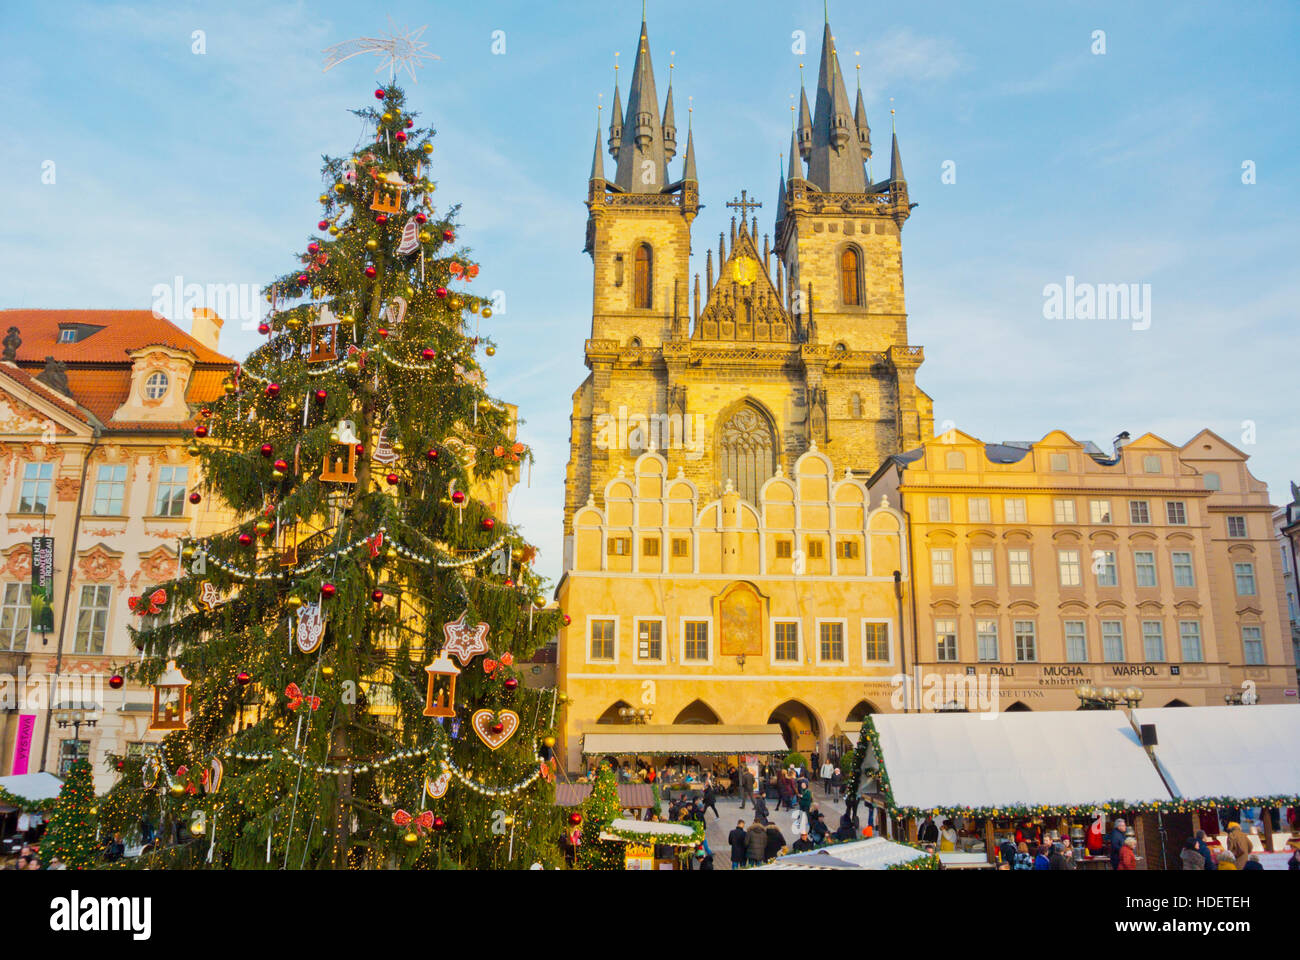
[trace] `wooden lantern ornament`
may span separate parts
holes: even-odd
[[[184,730],[188,728],[186,717],[188,709],[188,689],[191,683],[183,674],[174,660],[170,660],[163,673],[153,685],[154,696],[149,731],[161,731]]]
[[[427,717],[446,718],[455,717],[454,702],[456,678],[462,672],[444,652],[425,668],[428,678],[426,704],[423,715]]]
[[[331,451],[326,451],[320,481],[355,484],[357,482],[356,467],[357,454],[356,449],[358,442],[355,425],[351,420],[341,420],[331,441],[345,448],[331,461]]]
[[[310,325],[310,352],[308,358],[309,363],[331,362],[338,359],[338,335],[339,321],[327,306],[322,306],[318,318]]]

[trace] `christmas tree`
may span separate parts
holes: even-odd
[[[618,841],[600,840],[600,833],[622,815],[616,777],[610,765],[603,762],[598,769],[591,793],[583,803],[578,863],[582,868],[597,870],[622,870],[624,860],[624,845]]]
[[[168,734],[157,757],[131,761],[107,807],[125,828],[144,816],[187,824],[205,856],[172,857],[172,861],[238,868],[511,868],[558,861],[562,826],[553,804],[556,691],[525,688],[519,668],[558,629],[558,611],[542,611],[541,580],[528,568],[534,552],[498,513],[530,452],[516,440],[513,409],[488,397],[475,352],[496,352],[477,326],[492,315],[489,301],[468,292],[479,268],[456,240],[456,207],[435,207],[429,168],[433,131],[417,127],[398,86],[375,90],[376,104],[354,112],[366,123],[366,143],[346,158],[325,158],[321,219],[297,266],[266,288],[272,312],[258,330],[267,339],[233,372],[222,399],[197,413],[193,454],[201,460],[203,484],[189,499],[217,498],[242,518],[233,530],[182,545],[180,577],[139,597],[139,681],[154,685],[173,659],[188,685],[189,715],[173,702],[170,717],[187,725]]]
[[[78,760],[71,767],[59,794],[49,825],[40,845],[40,855],[43,866],[48,867],[56,857],[69,869],[88,869],[95,865],[99,855],[93,811],[95,796],[91,767],[86,760]]]

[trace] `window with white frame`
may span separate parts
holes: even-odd
[[[1082,663],[1088,661],[1086,630],[1085,620],[1066,620],[1064,624],[1064,634],[1067,662]]]
[[[684,625],[685,632],[684,641],[684,660],[695,662],[707,661],[709,657],[709,625],[707,621],[687,621]]]
[[[1005,521],[1009,523],[1022,523],[1026,522],[1027,512],[1025,498],[1004,498],[1003,505]]]
[[[1093,568],[1095,572],[1097,585],[1101,587],[1113,587],[1118,586],[1116,551],[1106,551],[1094,551],[1093,560]]]
[[[929,518],[930,522],[950,522],[950,502],[948,497],[932,496],[928,498]]]
[[[1122,620],[1103,620],[1100,625],[1101,629],[1103,649],[1103,657],[1106,662],[1122,662],[1125,658],[1123,630]]]
[[[21,651],[26,649],[30,624],[30,583],[9,582],[4,584],[0,612],[0,651]]]
[[[1111,504],[1110,500],[1090,500],[1090,519],[1092,524],[1097,524],[1102,525],[1112,523]]]
[[[188,466],[166,466],[160,466],[155,498],[154,515],[161,517],[176,517],[184,515],[188,480]]]
[[[864,662],[871,663],[881,663],[888,662],[891,658],[889,639],[889,627],[888,623],[876,621],[866,621],[864,625]]]
[[[1195,579],[1192,553],[1187,551],[1172,551],[1171,556],[1174,583],[1174,587],[1195,587]]]
[[[1247,522],[1245,516],[1239,516],[1233,515],[1227,517],[1227,525],[1228,537],[1233,538],[1247,538]]]
[[[1150,517],[1149,502],[1144,500],[1129,501],[1130,515],[1130,523],[1137,525],[1144,525],[1151,523]]]
[[[125,464],[103,464],[97,468],[95,494],[92,509],[94,515],[122,516],[125,490],[127,468]]]
[[[53,476],[54,464],[50,462],[32,462],[24,465],[18,512],[42,514],[47,512]]]
[[[1142,628],[1144,657],[1147,662],[1165,662],[1165,653],[1163,631],[1163,624],[1159,621],[1142,621]]]
[[[663,660],[663,622],[658,620],[639,620],[637,624],[637,637],[638,651],[637,656],[639,660],[659,662]]]
[[[979,660],[985,662],[996,662],[1000,659],[998,628],[997,621],[993,619],[977,619],[975,623],[977,643],[977,655]]]
[[[1014,624],[1016,658],[1017,662],[1033,662],[1037,660],[1036,632],[1036,623],[1031,620],[1016,620]]]
[[[615,657],[615,631],[616,621],[612,619],[597,619],[591,621],[590,659],[594,661],[613,661]]]
[[[991,511],[989,498],[985,497],[970,497],[967,501],[969,521],[986,523],[991,522]]]
[[[1244,663],[1248,665],[1265,665],[1265,655],[1262,628],[1258,626],[1248,625],[1241,627],[1244,658]]]
[[[112,590],[110,585],[82,585],[77,617],[74,652],[80,654],[102,654],[105,648]]]
[[[166,394],[169,387],[169,376],[164,372],[158,371],[149,375],[145,382],[144,388],[146,397],[151,400],[161,400]]]
[[[1032,579],[1030,553],[1029,549],[1014,549],[1008,550],[1009,584],[1016,587],[1032,586]]]
[[[1166,513],[1167,523],[1171,525],[1187,525],[1186,505],[1184,501],[1166,501]]]
[[[971,550],[973,585],[978,586],[995,586],[995,574],[994,553],[991,548],[979,548]]]
[[[1199,621],[1180,621],[1179,626],[1181,653],[1183,662],[1203,663],[1204,658],[1201,633],[1201,626]]]
[[[778,622],[774,623],[774,659],[781,663],[796,663],[799,659],[799,624],[795,622]]]
[[[841,663],[845,662],[844,626],[843,622],[824,622],[819,624],[819,661],[823,663]]]
[[[1054,518],[1056,523],[1061,524],[1072,524],[1076,522],[1076,502],[1072,499],[1061,499],[1059,498],[1054,500]]]
[[[1059,579],[1061,587],[1076,587],[1082,585],[1080,553],[1078,550],[1058,550],[1058,559]]]
[[[956,662],[958,657],[956,621],[949,619],[935,620],[936,657],[939,662]]]
[[[954,584],[954,569],[953,550],[949,548],[935,548],[931,550],[932,570],[932,581],[934,585],[947,586]]]
[[[65,739],[60,741],[59,760],[59,776],[65,778],[70,775],[73,765],[79,761],[88,761],[90,757],[90,741],[83,739]]]
[[[1256,592],[1255,567],[1253,562],[1234,563],[1234,573],[1236,588],[1236,593],[1240,596],[1254,596]]]
[[[1151,551],[1134,551],[1136,586],[1141,587],[1157,587],[1157,580],[1155,554]]]

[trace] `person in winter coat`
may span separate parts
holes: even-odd
[[[1265,870],[1258,854],[1252,853],[1249,856],[1246,864],[1243,870]]]
[[[1234,857],[1229,850],[1224,849],[1219,850],[1215,858],[1215,870],[1231,870],[1235,871],[1237,869]]]
[[[1015,844],[1009,840],[1000,843],[999,850],[1001,862],[1011,868],[1015,863],[1017,849]]]
[[[837,841],[842,842],[854,840],[857,832],[852,818],[847,811],[841,816],[837,829],[832,837]],[[1300,849],[1296,852],[1300,856]]]
[[[1121,818],[1115,821],[1114,827],[1109,835],[1111,865],[1113,870],[1118,869],[1121,855],[1121,851],[1125,844],[1127,823]]]
[[[769,817],[769,812],[765,797],[761,794],[755,794],[753,798],[754,814],[755,819],[765,823]]]
[[[784,772],[779,775],[778,784],[778,800],[776,809],[779,811],[784,807],[788,809],[793,809],[794,805],[794,787],[793,778]]]
[[[786,839],[775,824],[768,824],[766,828],[766,845],[764,855],[764,860],[770,860],[779,855],[781,851],[786,845]]]
[[[711,776],[706,776],[703,794],[703,799],[700,811],[700,819],[702,823],[704,819],[704,812],[711,808],[715,815],[715,820],[720,818],[716,805],[716,793],[714,784]]]
[[[742,768],[739,777],[739,785],[740,806],[743,810],[747,800],[754,800],[755,778],[747,766]]]
[[[823,782],[823,786],[829,796],[831,789],[831,779],[836,767],[828,759],[821,765],[819,773]]]
[[[1136,838],[1127,838],[1121,847],[1119,853],[1119,864],[1117,869],[1122,870],[1137,870],[1135,848],[1136,850]]]
[[[1205,870],[1215,870],[1216,860],[1207,842],[1205,830],[1198,830],[1196,834],[1196,848],[1198,852],[1202,856]]]
[[[1049,855],[1049,848],[1045,845],[1040,845],[1034,860],[1033,870],[1051,870],[1051,865]]]
[[[728,834],[728,839],[732,869],[738,869],[746,865],[747,855],[748,838],[744,820],[739,820],[736,827]]]
[[[810,786],[805,782],[799,795],[798,802],[800,811],[806,814],[810,813],[813,803],[813,796]]]
[[[1072,864],[1067,856],[1061,843],[1054,843],[1052,847],[1052,851],[1049,857],[1049,869],[1054,870],[1067,870],[1072,868]]]
[[[1198,849],[1196,839],[1189,837],[1185,843],[1180,855],[1183,870],[1205,870],[1206,861]]]
[[[1033,870],[1033,860],[1028,851],[1028,847],[1026,843],[1022,841],[1017,845],[1013,863],[1013,870]]]
[[[1244,869],[1252,851],[1252,847],[1249,839],[1241,829],[1240,824],[1234,821],[1228,824],[1227,850],[1234,856],[1236,869]]]
[[[763,824],[755,820],[747,830],[747,865],[754,866],[762,863],[766,858],[767,831]]]
[[[843,775],[840,768],[836,767],[833,769],[829,784],[830,793],[833,798],[837,800],[841,798],[843,787]]]
[[[939,828],[930,815],[927,815],[922,822],[918,830],[918,842],[922,844],[931,843],[937,843],[939,838]]]

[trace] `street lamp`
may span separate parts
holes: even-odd
[[[1081,704],[1081,709],[1090,710],[1113,710],[1122,700],[1129,709],[1135,709],[1144,697],[1144,693],[1139,687],[1131,686],[1120,691],[1112,687],[1097,688],[1088,683],[1078,685],[1075,692]]]
[[[69,726],[74,727],[74,738],[80,740],[79,733],[81,725],[94,728],[97,724],[99,705],[94,703],[69,702],[61,704],[56,707],[53,716],[55,721],[60,729],[65,729]]]

